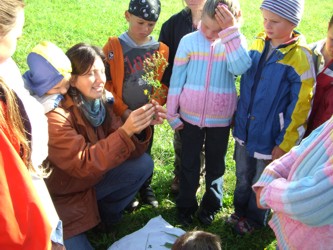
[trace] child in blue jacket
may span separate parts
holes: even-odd
[[[230,216],[227,222],[233,225],[236,232],[242,234],[251,232],[255,229],[266,225],[268,210],[261,210],[256,206],[255,195],[251,188],[252,184],[257,180],[269,162],[280,157],[300,142],[304,134],[311,105],[312,90],[315,79],[315,75],[310,51],[306,46],[305,38],[293,29],[300,23],[304,5],[304,0],[264,0],[260,8],[262,12],[264,23],[264,31],[257,36],[249,52],[252,59],[252,67],[241,77],[240,90],[240,95],[237,107],[233,134],[236,141],[235,146],[236,176],[237,177],[234,198],[235,213]]]

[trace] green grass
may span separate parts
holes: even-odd
[[[36,44],[42,40],[48,40],[54,42],[65,51],[71,46],[79,42],[85,42],[100,46],[104,45],[109,36],[119,35],[128,28],[124,16],[129,0],[109,0],[105,1],[93,0],[26,0],[26,21],[23,38],[19,41],[17,52],[14,57],[20,68],[22,73],[27,69],[26,56]],[[105,249],[118,239],[139,229],[147,223],[149,219],[161,214],[163,218],[173,225],[177,227],[174,197],[169,193],[171,181],[173,177],[173,147],[172,143],[173,133],[166,122],[161,126],[156,127],[156,131],[153,149],[153,156],[155,163],[155,172],[152,185],[158,198],[160,205],[158,209],[154,209],[144,206],[134,213],[125,215],[122,222],[109,234],[88,234],[96,249]],[[235,165],[232,157],[233,153],[233,141],[231,137],[226,161],[227,167],[224,179],[224,206],[211,226],[204,228],[196,221],[193,227],[217,234],[221,237],[223,249],[275,249],[275,237],[271,230],[267,228],[257,232],[250,236],[240,237],[234,235],[230,228],[225,225],[224,218],[233,211],[232,201],[235,182]],[[331,0],[312,0],[306,1],[304,17],[298,29],[306,36],[309,43],[325,37],[328,21],[331,15]],[[261,0],[246,1],[240,0],[244,19],[242,30],[250,45],[255,36],[262,28],[262,20],[259,8]],[[162,0],[162,12],[153,34],[157,40],[162,23],[171,15],[183,7],[182,0]],[[203,195],[201,191],[199,198]],[[193,228],[183,228],[188,230]]]

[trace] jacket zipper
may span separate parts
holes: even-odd
[[[204,103],[203,110],[200,123],[200,127],[203,127],[204,123],[204,118],[206,114],[207,95],[208,94],[209,86],[209,82],[211,74],[212,61],[214,49],[214,44],[213,42],[210,46],[210,50],[208,64],[205,85],[205,90]]]

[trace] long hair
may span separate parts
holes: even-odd
[[[20,10],[24,8],[24,4],[23,0],[1,0],[0,3],[0,37],[4,36],[14,27],[16,22],[17,14]]]
[[[332,15],[330,20],[329,23],[329,27],[327,28],[331,28],[333,24],[333,15]]]
[[[0,100],[5,104],[0,106],[0,128],[5,131],[7,131],[10,137],[9,140],[11,141],[16,140],[20,147],[20,155],[23,161],[27,167],[29,171],[34,171],[31,160],[31,151],[29,141],[26,135],[26,131],[24,127],[19,109],[18,101],[14,93],[5,83],[1,77],[0,80]]]

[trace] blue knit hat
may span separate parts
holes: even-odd
[[[276,14],[289,21],[295,25],[297,26],[299,23],[301,19],[303,13],[304,7],[304,0],[264,0],[262,3],[260,8],[263,9],[270,11]]]
[[[159,0],[130,0],[128,12],[134,15],[147,21],[152,21],[156,22],[158,20],[160,13],[161,9],[161,5]]]
[[[23,76],[26,86],[29,89],[40,97],[42,96],[56,85],[63,80],[64,76],[68,75],[72,70],[70,61],[63,51],[53,43],[45,41],[43,41],[33,48],[32,52],[27,56],[27,62],[29,69]]]

